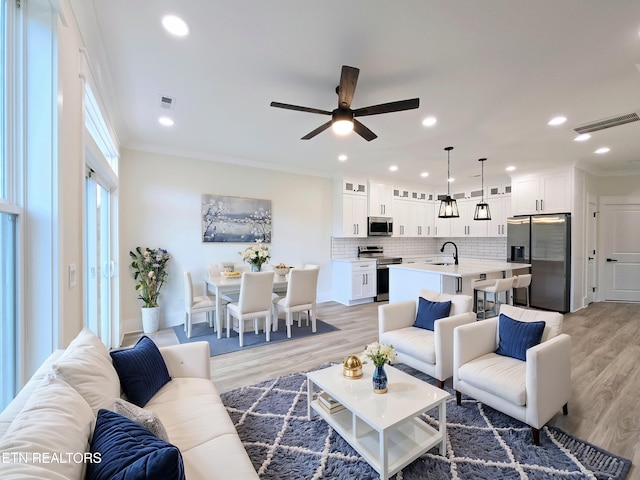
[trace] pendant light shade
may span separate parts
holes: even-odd
[[[455,147],[447,147],[443,150],[447,151],[448,165],[447,188],[447,195],[444,200],[441,201],[438,217],[441,218],[459,218],[459,213],[457,203],[450,195],[450,152]]]
[[[491,216],[490,209],[488,203],[484,203],[484,174],[483,170],[484,162],[488,159],[484,158],[479,159],[482,166],[482,198],[481,202],[477,204],[475,209],[474,220],[491,220]]]

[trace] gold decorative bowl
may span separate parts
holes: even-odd
[[[357,379],[363,376],[362,362],[358,356],[351,355],[344,361],[343,366],[343,377],[350,379]]]

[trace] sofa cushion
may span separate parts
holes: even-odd
[[[463,381],[475,387],[504,399],[516,405],[522,406],[526,405],[526,363],[516,359],[495,354],[489,353],[462,365],[458,370],[458,378]]]
[[[541,343],[546,341],[562,333],[563,319],[563,315],[557,312],[534,310],[536,309],[527,309],[506,304],[502,304],[500,307],[500,313],[502,313],[513,319],[523,322],[545,321],[545,326],[544,331],[541,339]]]
[[[165,428],[157,414],[149,410],[144,409],[124,400],[120,398],[116,398],[113,405],[113,411],[124,416],[146,428],[159,438],[168,442],[169,438]]]
[[[88,464],[86,480],[103,480],[112,479],[135,480],[151,479],[156,480],[185,479],[182,455],[177,447],[155,436],[145,428],[133,421],[121,415],[111,411],[102,409],[98,413],[94,434],[91,444],[91,453],[95,455],[100,454],[101,462]]]
[[[459,314],[470,312],[473,310],[473,297],[468,295],[454,294],[450,294],[435,292],[425,289],[421,289],[418,296],[434,302],[440,302],[451,301],[451,308],[448,316],[460,315]]]
[[[433,331],[435,321],[444,318],[448,317],[451,307],[451,301],[439,302],[430,301],[420,296],[416,318],[413,326]]]
[[[396,352],[402,355],[406,355],[421,361],[434,365],[436,364],[435,345],[435,336],[433,331],[421,328],[416,328],[412,326],[386,332],[380,335],[380,342],[394,345]]]
[[[523,322],[510,318],[504,314],[500,314],[499,319],[499,342],[496,354],[512,357],[526,362],[526,353],[527,349],[539,344],[545,327],[545,321],[527,322]]]
[[[0,478],[24,478],[53,480],[83,477],[86,462],[92,460],[85,458],[95,418],[91,408],[78,392],[64,381],[52,375],[44,377],[15,418],[0,441],[0,451],[4,457],[0,464]]]
[[[158,348],[153,341],[146,336],[142,336],[133,348],[114,351],[110,352],[114,366],[118,374],[123,389],[129,401],[143,408],[148,401],[163,385],[171,380],[164,360]]]
[[[120,383],[107,349],[100,339],[89,330],[85,329],[74,339],[66,350],[52,366],[53,372],[78,391],[91,407],[95,415],[100,408],[111,408],[114,398],[120,396]]]

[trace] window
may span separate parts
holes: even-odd
[[[17,216],[6,212],[0,212],[0,255],[2,259],[0,266],[0,317],[3,323],[0,329],[0,373],[1,377],[0,386],[0,411],[8,404],[14,396],[17,384],[16,377],[16,342],[17,334],[16,329],[17,325],[16,290],[16,226]]]

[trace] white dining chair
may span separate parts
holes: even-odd
[[[266,337],[266,341],[270,341],[270,336],[272,312],[272,296],[274,276],[274,271],[268,271],[266,272],[243,272],[241,279],[240,292],[238,302],[234,302],[227,304],[226,326],[227,338],[229,338],[231,327],[239,333],[239,345],[244,347],[244,339],[245,323],[253,319],[255,333],[259,334],[259,326],[258,319],[265,318],[264,329]]]
[[[286,296],[282,297],[278,296],[273,299],[274,312],[273,323],[273,330],[277,331],[279,321],[278,316],[280,311],[284,311],[286,315],[287,338],[291,338],[291,328],[293,321],[293,313],[307,312],[308,316],[311,320],[312,332],[316,333],[316,308],[317,286],[319,270],[317,268],[303,269],[294,269],[290,271]],[[300,318],[298,321],[300,327]]]
[[[190,272],[184,272],[184,295],[185,313],[184,330],[186,333],[187,338],[191,338],[193,319],[193,315],[204,313],[208,322],[212,328],[215,324],[213,316],[216,309],[215,298],[207,295],[195,296],[194,298],[192,280]],[[223,305],[228,302],[223,301]]]

